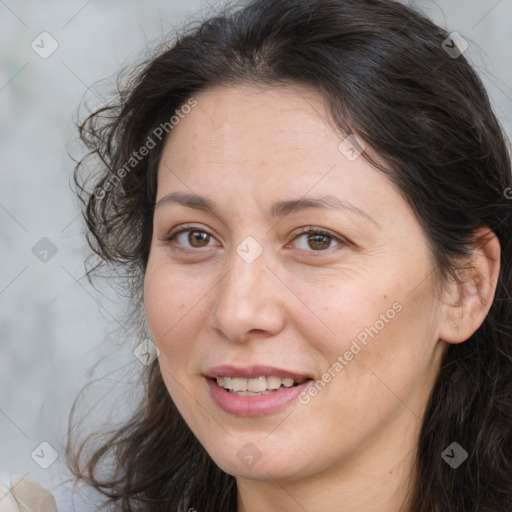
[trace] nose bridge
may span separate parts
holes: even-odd
[[[276,279],[272,272],[267,268],[268,260],[262,246],[252,237],[247,237],[235,248],[229,263],[229,270],[220,281],[212,309],[211,318],[214,327],[222,332],[229,339],[241,341],[245,339],[248,332],[255,330],[274,334],[282,328],[283,316]]]

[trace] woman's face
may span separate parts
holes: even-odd
[[[197,105],[174,127],[166,143],[159,170],[153,237],[145,280],[145,307],[153,340],[160,350],[159,363],[167,389],[189,427],[219,466],[228,473],[257,480],[302,478],[327,471],[341,472],[359,470],[369,463],[374,468],[391,468],[399,459],[409,456],[420,427],[420,420],[438,372],[443,346],[438,334],[442,315],[440,303],[436,300],[426,237],[412,211],[385,177],[352,149],[327,122],[322,99],[310,90],[293,88],[258,89],[247,87],[212,88],[197,95]],[[325,233],[303,234],[306,227],[317,228]]]

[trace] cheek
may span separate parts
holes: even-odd
[[[160,273],[153,265],[148,264],[144,282],[144,301],[147,320],[154,341],[160,343],[164,332],[172,327],[176,308],[176,295],[171,293],[167,280],[160,278]]]
[[[431,368],[435,349],[435,328],[433,318],[435,314],[431,304],[424,298],[391,293],[386,299],[376,296],[373,303],[368,295],[366,303],[352,305],[353,317],[357,325],[352,322],[345,322],[347,336],[340,337],[343,341],[337,344],[338,353],[331,356],[332,361],[341,354],[342,368],[334,386],[338,391],[349,392],[352,397],[345,413],[363,414],[377,422],[398,407],[399,411],[405,403],[410,411],[419,416],[425,399],[425,393],[432,384]],[[345,399],[341,399],[341,407],[346,404]],[[353,411],[354,406],[360,411]]]
[[[317,315],[315,321],[307,327],[304,319],[298,320],[305,328],[301,330],[316,351],[322,354],[323,365],[322,372],[330,370],[330,374],[343,377],[334,379],[337,383],[333,387],[346,386],[368,391],[382,385],[376,375],[380,376],[394,389],[407,391],[407,386],[425,372],[431,359],[431,353],[435,345],[435,312],[428,290],[417,290],[412,294],[406,279],[390,271],[380,273],[380,281],[365,275],[356,276],[320,287],[316,284],[303,289],[303,298],[309,297],[306,302]],[[365,398],[361,397],[361,403],[365,403]],[[331,378],[324,373],[326,379]]]
[[[300,290],[297,295],[306,306],[295,307],[295,322],[301,326],[301,332],[307,336],[308,342],[318,350],[326,355],[332,364],[338,355],[342,355],[353,347],[353,342],[358,341],[361,347],[369,347],[369,340],[382,335],[392,324],[397,322],[403,308],[401,301],[406,294],[400,282],[390,274],[379,282],[374,277],[363,274],[340,275],[334,276],[327,276],[319,282],[294,282],[294,290]],[[358,350],[355,346],[354,352]]]
[[[184,323],[188,321],[188,316],[193,314],[193,298],[184,283],[176,282],[176,277],[172,270],[162,265],[158,266],[150,261],[146,273],[144,283],[144,301],[147,320],[153,341],[157,345],[161,352],[160,362],[161,366],[170,368],[170,363],[175,360],[178,353],[184,358],[187,353],[185,340],[179,343],[183,336],[181,331]],[[174,357],[168,357],[171,353]]]
[[[158,266],[149,261],[144,282],[144,301],[147,320],[152,339],[160,351],[158,362],[165,385],[178,410],[182,411],[186,404],[186,399],[183,395],[181,383],[185,381],[188,363],[192,358],[190,343],[180,342],[180,329],[183,324],[179,321],[187,314],[187,293],[184,287],[177,286],[169,271],[163,266]]]

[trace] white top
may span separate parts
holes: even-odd
[[[106,498],[99,491],[89,488],[80,488],[76,483],[65,481],[47,488],[32,480],[22,475],[14,475],[10,477],[0,470],[0,512],[90,512],[97,511]],[[189,509],[182,512],[198,512],[193,509]]]
[[[7,476],[5,472],[0,472],[0,512],[88,512],[98,509],[99,501],[93,497],[91,491],[85,491],[71,482],[63,482],[49,488],[44,487],[38,483],[22,475]]]
[[[3,473],[0,482],[0,512],[25,512],[29,511],[40,512],[57,512],[55,499],[51,492],[35,482],[20,475],[15,475],[11,478],[6,478]]]

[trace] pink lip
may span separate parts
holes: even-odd
[[[207,378],[207,382],[211,392],[213,400],[220,409],[229,414],[240,416],[258,416],[272,413],[282,408],[287,404],[294,400],[312,381],[308,380],[294,387],[280,389],[268,394],[256,396],[239,396],[231,393],[219,386],[214,379]]]
[[[254,366],[243,368],[230,365],[220,365],[212,368],[204,375],[209,378],[224,377],[223,376],[245,378],[253,378],[261,376],[275,376],[292,378],[297,381],[304,379],[312,378],[312,376],[293,372],[283,369],[267,366]]]
[[[229,414],[240,416],[258,416],[272,413],[284,407],[295,399],[313,381],[307,376],[284,370],[269,367],[257,366],[243,369],[225,365],[213,368],[209,371],[206,379],[214,402],[220,409]],[[295,380],[309,379],[293,387],[280,389],[268,394],[253,396],[240,396],[231,393],[219,386],[216,382],[215,377],[225,376],[245,378],[251,378],[259,376],[270,376],[270,375],[293,378]]]

